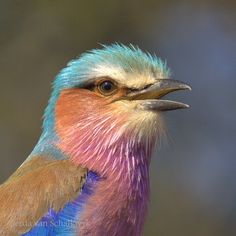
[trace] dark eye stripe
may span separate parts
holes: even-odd
[[[83,86],[79,88],[82,88],[87,89],[92,91],[93,90],[95,89],[95,83],[93,82],[91,83],[86,84]]]

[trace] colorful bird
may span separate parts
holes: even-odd
[[[54,81],[52,94],[44,115],[43,131],[38,143],[31,154],[9,179],[0,186],[0,235],[49,236],[59,235],[68,236],[140,236],[146,216],[149,196],[149,171],[150,157],[155,144],[161,137],[164,131],[163,120],[161,116],[163,111],[185,108],[189,106],[179,102],[160,99],[165,95],[176,90],[190,90],[189,86],[181,82],[170,79],[169,69],[159,58],[143,52],[137,47],[118,44],[113,45],[90,51],[69,63],[59,74]]]

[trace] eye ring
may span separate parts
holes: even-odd
[[[105,80],[101,81],[99,84],[98,82],[97,88],[99,92],[103,95],[108,96],[113,94],[117,91],[117,87],[114,83],[113,81],[109,80]]]

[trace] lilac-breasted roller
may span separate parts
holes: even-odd
[[[143,52],[137,47],[118,44],[108,46],[87,52],[71,62],[57,75],[53,85],[53,91],[44,115],[43,128],[42,134],[36,146],[30,155],[25,161],[5,183],[0,186],[0,235],[9,236],[19,235],[30,236],[52,236],[56,235],[71,236],[141,236],[147,209],[149,194],[149,167],[152,150],[164,131],[162,115],[163,111],[185,108],[189,105],[174,101],[162,100],[163,96],[172,91],[190,89],[188,85],[170,78],[169,68],[159,58]]]

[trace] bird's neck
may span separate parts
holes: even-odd
[[[79,235],[90,235],[91,228],[94,235],[124,235],[137,236],[141,235],[142,228],[146,213],[149,195],[149,167],[151,152],[155,140],[146,142],[146,139],[139,139],[131,134],[126,132],[120,135],[113,129],[111,133],[107,132],[106,135],[93,135],[94,130],[90,129],[89,132],[78,133],[69,137],[65,138],[66,142],[62,142],[58,144],[60,149],[69,156],[71,160],[75,163],[86,167],[99,175],[101,179],[95,188],[94,194],[89,199],[86,203],[85,209],[80,216],[79,225]]]
[[[53,131],[49,132],[43,132],[33,150],[29,156],[29,159],[36,157],[34,156],[39,156],[43,157],[58,160],[65,159],[69,158],[57,147],[58,138]]]

